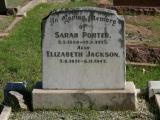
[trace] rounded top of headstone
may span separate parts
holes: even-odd
[[[53,15],[57,15],[61,13],[65,13],[63,12],[67,13],[68,12],[69,13],[74,11],[74,13],[81,11],[88,11],[95,12],[99,12],[99,14],[103,14],[108,13],[108,16],[110,14],[111,15],[115,15],[119,20],[124,21],[124,18],[118,15],[117,16],[117,12],[113,10],[109,9],[100,8],[96,7],[80,7],[76,8],[66,8],[56,9],[55,11],[55,9],[50,12],[48,16],[43,19],[44,20],[46,20],[49,16]]]

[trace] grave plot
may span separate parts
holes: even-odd
[[[17,12],[21,10],[25,5],[31,1],[32,0],[0,0],[0,24],[1,22],[0,27],[0,37],[4,37],[9,35],[9,32],[16,24],[17,23],[21,20],[23,15],[25,15],[25,10],[28,9],[28,6],[30,7],[32,5],[28,5],[27,8],[26,6],[24,10],[22,10],[18,16],[17,13]]]
[[[0,3],[0,14],[6,14],[7,12],[6,4],[4,0],[1,0]]]
[[[29,2],[30,1],[32,0],[0,0],[0,6],[1,4],[0,9],[0,15],[15,15],[17,13],[18,9],[19,8],[23,6]]]
[[[135,16],[125,16],[125,19],[127,23],[126,28],[126,33],[127,51],[127,59],[128,61],[146,63],[150,63],[159,64],[160,62],[160,35],[159,37],[160,31],[160,16],[153,16],[147,15],[149,16],[143,15],[137,15]]]
[[[160,36],[159,38],[160,30],[160,16],[156,15],[158,16],[144,15],[135,15],[131,16],[128,15],[124,16],[127,23],[126,28],[126,38],[127,44],[137,45],[138,44],[144,44],[148,46],[155,46],[159,47],[160,45],[160,40],[159,42]]]
[[[0,32],[6,31],[5,30],[10,24],[13,20],[15,18],[12,16],[0,16],[0,24],[1,22],[0,27]]]
[[[57,120],[61,119],[68,120],[114,120],[112,119],[119,120],[153,120],[155,117],[155,115],[151,112],[148,110],[147,104],[146,106],[146,101],[143,99],[138,99],[138,107],[137,111],[112,111],[108,110],[104,111],[84,110],[74,110],[66,111],[68,110],[54,111],[46,111],[42,110],[43,111],[26,112],[28,111],[24,112],[12,113],[9,119],[10,120],[15,120],[15,118],[19,120],[31,120],[29,119],[38,120],[53,120],[53,119]]]
[[[157,0],[153,1],[149,0],[144,1],[145,4],[141,4],[143,0],[139,1],[137,0],[133,0],[129,2],[126,0],[124,0],[120,2],[120,0],[115,0],[111,1],[112,4],[108,3],[110,2],[106,2],[102,3],[105,5],[99,5],[100,2],[97,2],[98,6],[116,10],[118,13],[123,15],[126,21],[126,34],[127,54],[127,61],[130,62],[137,62],[134,64],[144,63],[155,64],[159,64],[160,62],[160,36],[159,38],[160,30],[160,18],[159,13],[160,5],[159,7],[160,2]]]
[[[152,14],[150,15],[160,14],[160,1],[158,0],[153,0],[155,1],[151,0],[121,0],[123,1],[119,0],[97,0],[96,2],[97,6],[102,7],[104,7],[110,9],[115,10],[119,13],[117,14],[124,14],[128,15],[133,14],[131,15],[136,14],[145,14],[147,15]]]
[[[26,4],[32,0],[6,0],[7,4],[7,7],[12,8],[20,6],[21,7],[25,5]]]
[[[17,12],[17,8],[16,7],[14,8],[15,7],[11,8],[13,7],[8,7],[7,5],[7,1],[5,0],[0,0],[0,15],[10,15],[8,14],[13,15],[15,15]]]
[[[26,80],[28,87],[29,91],[32,92],[32,87],[36,81],[41,80],[41,62],[40,58],[41,54],[40,29],[40,22],[43,17],[47,15],[49,11],[53,10],[55,8],[57,9],[61,7],[64,8],[63,4],[59,5],[44,4],[36,7],[37,9],[32,10],[28,16],[28,18],[21,22],[19,26],[14,31],[13,29],[13,34],[9,37],[2,39],[5,41],[1,41],[0,48],[0,64],[0,78],[1,82],[0,87],[1,88],[0,95],[0,99],[2,102],[2,92],[3,88],[7,82],[11,80],[14,81],[19,81]],[[122,120],[126,118],[131,119],[147,119],[152,120],[153,118],[157,118],[153,109],[155,109],[153,105],[151,110],[148,106],[149,102],[145,99],[141,98],[138,101],[138,110],[135,112],[128,111],[126,112],[114,112],[106,110],[107,111],[88,111],[90,110],[84,111],[40,111],[28,112],[30,111],[22,112],[15,112],[11,114],[10,120],[19,119],[31,119],[29,118],[36,119],[46,119],[46,115],[50,119],[57,118],[64,119],[78,119],[76,118],[89,119],[95,118],[99,119],[112,118],[116,117],[116,119],[122,119]],[[146,88],[147,80],[158,80],[160,75],[159,71],[160,67],[150,67],[146,68],[142,67],[138,67],[127,65],[127,76],[126,80],[132,81],[136,84],[136,88]],[[69,3],[71,4],[65,4],[65,7],[78,7],[86,5],[89,6],[94,6],[94,4],[86,4],[89,2],[76,2],[75,4]],[[158,26],[157,22],[154,26]]]
[[[50,14],[42,20],[42,62],[42,88],[34,88],[32,92],[33,106],[33,110],[40,109],[74,109],[90,109],[103,110],[107,109],[126,110],[136,110],[137,99],[135,87],[134,83],[130,82],[125,82],[125,48],[124,25],[125,25],[123,17],[117,15],[115,11],[93,7],[81,7],[79,8],[57,10],[50,12]],[[69,101],[65,101],[66,98]],[[126,102],[126,105],[122,104]]]
[[[9,35],[9,31],[13,29],[12,28],[23,18],[21,17],[10,16],[0,15],[0,20],[1,24],[0,25],[0,38],[1,38],[5,37]]]

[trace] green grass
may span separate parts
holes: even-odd
[[[160,80],[160,66],[154,67],[145,67],[139,66],[139,67],[131,65],[128,65],[126,68],[127,72],[126,75],[126,79],[129,81],[133,81],[135,84],[137,88],[143,88],[147,87],[147,82],[150,80]],[[146,70],[145,71],[145,72],[142,71]]]
[[[140,25],[148,28],[155,31],[159,31],[160,33],[160,16],[155,16],[154,19],[149,20],[145,21],[146,20],[140,20],[142,21],[136,24],[139,25]]]
[[[24,81],[26,80],[28,84],[28,88],[30,91],[32,86],[36,81],[41,80],[41,21],[43,17],[47,16],[50,11],[54,9],[61,8],[88,6],[95,6],[95,4],[89,1],[89,0],[87,1],[77,2],[61,4],[42,4],[38,6],[29,12],[27,17],[25,18],[19,23],[17,25],[11,32],[9,36],[0,40],[0,90],[1,88],[0,94],[0,98],[2,101],[2,95],[3,89],[5,85],[8,81]],[[142,74],[142,70],[141,66],[140,68],[132,66],[128,66],[127,69],[127,80],[130,80],[135,82],[137,86],[141,88],[146,86],[146,82],[149,80],[160,79],[160,67],[151,68],[147,70],[146,74]]]

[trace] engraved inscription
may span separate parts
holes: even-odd
[[[54,28],[54,25],[59,23],[60,22],[64,22],[64,26],[66,26],[72,22],[76,21],[80,21],[84,24],[82,24],[75,26],[74,27],[70,32],[62,32],[57,30],[53,31],[54,33],[53,41],[56,41],[57,46],[61,47],[70,45],[70,47],[74,48],[74,51],[65,51],[67,52],[61,51],[51,51],[47,50],[46,52],[46,56],[49,57],[58,57],[59,59],[59,63],[103,63],[107,63],[107,58],[111,57],[115,57],[115,58],[120,56],[118,52],[118,51],[92,51],[93,47],[92,45],[96,45],[97,47],[106,46],[108,45],[112,38],[112,37],[111,33],[108,32],[106,26],[104,26],[101,28],[105,31],[101,32],[87,32],[90,31],[89,29],[93,30],[94,28],[93,24],[90,25],[90,23],[94,21],[101,22],[102,22],[108,25],[109,26],[113,27],[116,25],[117,21],[116,19],[111,18],[108,16],[104,15],[104,17],[99,17],[92,14],[86,15],[68,14],[64,14],[58,19],[54,17],[50,18],[51,27],[52,25]],[[76,58],[76,60],[73,60],[69,58]],[[86,58],[90,58],[89,62],[88,62]],[[74,29],[78,29],[76,31],[78,31],[80,32],[75,32],[75,31]],[[106,61],[104,62],[99,62],[101,61]],[[68,60],[66,59],[67,57],[68,59]]]

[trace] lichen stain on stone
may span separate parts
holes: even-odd
[[[92,17],[94,16],[95,12],[93,11],[91,11],[89,15],[89,17],[93,18]],[[92,19],[91,21],[91,26],[94,26]],[[91,27],[91,32],[93,32],[94,27]]]
[[[118,22],[121,26],[121,30],[120,28],[119,32],[122,36],[123,34],[124,36],[124,21],[118,20]]]
[[[43,19],[41,23],[41,48],[43,45],[43,41],[45,37],[45,28],[47,21],[47,19]]]
[[[107,105],[102,106],[100,109],[103,110],[108,110],[109,108],[109,106]]]
[[[77,94],[72,94],[73,98],[75,98],[75,108],[78,109],[76,108],[81,109],[89,109],[87,108],[92,109],[93,109],[93,108],[95,104],[91,99],[89,96],[84,93],[75,93]]]
[[[136,108],[134,105],[134,101],[133,104],[129,101],[131,101],[131,97],[126,97],[128,98],[124,99],[125,100],[121,103],[125,106],[122,106],[123,111],[124,110],[129,108],[133,110],[137,109]]]
[[[93,17],[95,13],[94,11],[91,11],[89,16]]]
[[[119,29],[119,34],[123,37],[118,40],[120,42],[121,48],[124,48],[125,39],[124,36],[124,21],[122,21],[118,20],[118,22],[121,26],[120,31]]]
[[[120,43],[121,48],[124,48],[124,40],[120,39],[118,40]]]

